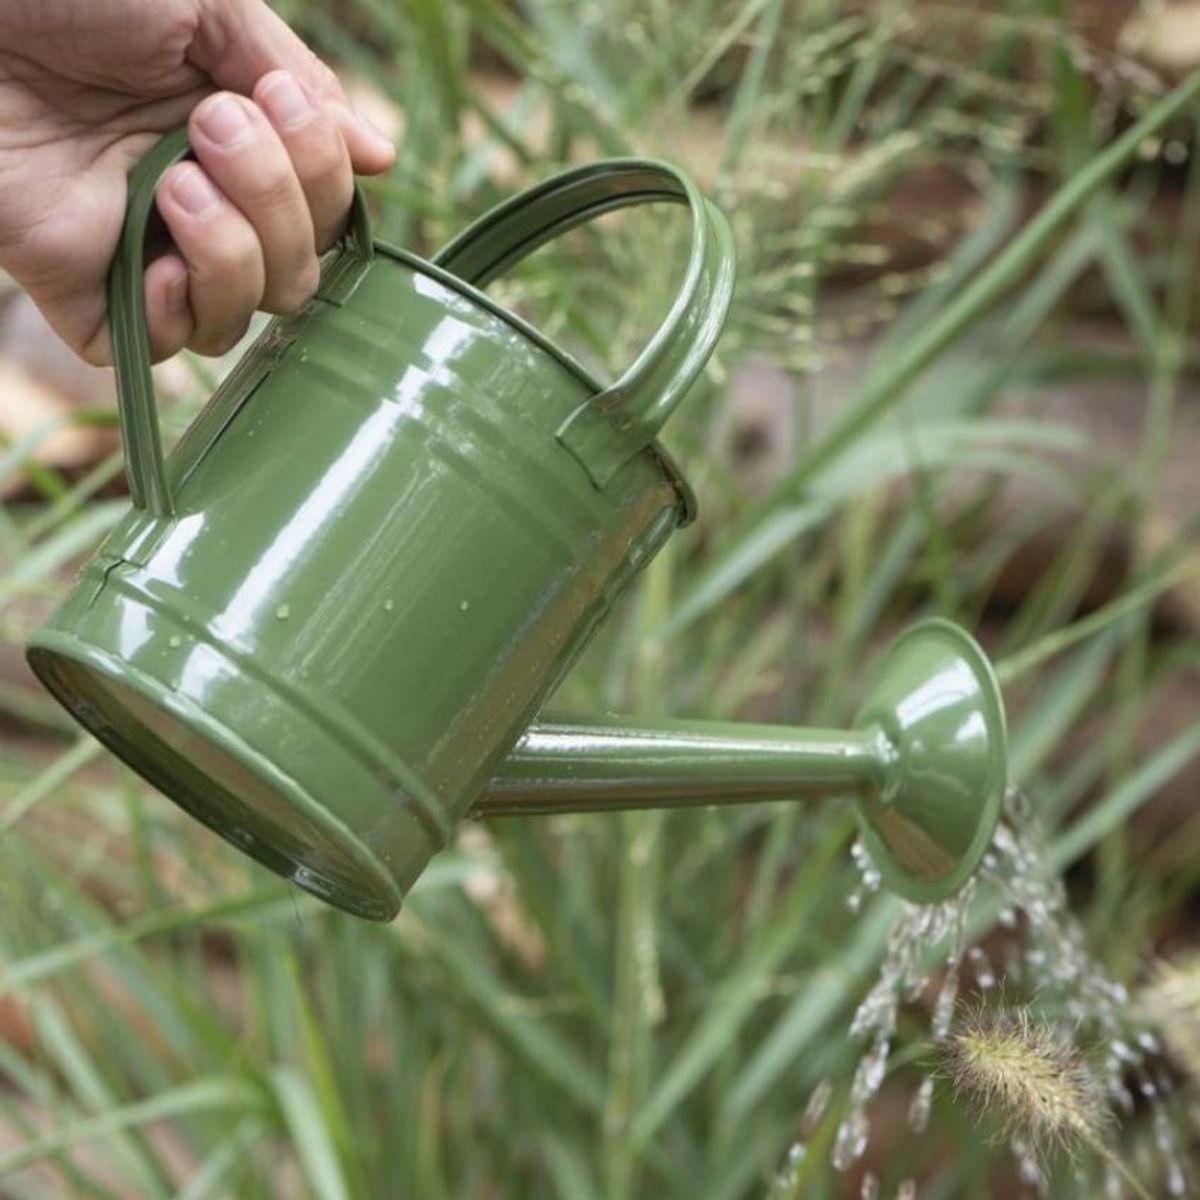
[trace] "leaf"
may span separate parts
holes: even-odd
[[[772,1084],[795,1063],[814,1042],[826,1032],[829,1024],[862,986],[880,958],[901,903],[895,896],[881,896],[858,926],[850,942],[809,976],[800,994],[779,1019],[751,1057],[730,1082],[721,1101],[722,1120],[733,1128],[753,1119],[752,1114]]]
[[[130,508],[127,500],[98,501],[64,526],[52,537],[44,541],[22,558],[7,575],[0,579],[0,593],[18,591],[43,582],[70,561],[93,549],[103,535],[107,534]]]
[[[7,835],[23,817],[38,803],[52,793],[85,766],[100,756],[103,747],[89,736],[84,736],[46,768],[9,803],[0,813],[0,839]]]
[[[1063,871],[1131,817],[1135,812],[1154,797],[1155,793],[1183,770],[1200,752],[1200,722],[1185,729],[1115,787],[1107,796],[1092,807],[1052,844],[1048,860],[1056,872]]]
[[[293,1067],[279,1067],[272,1074],[272,1089],[281,1109],[285,1126],[316,1200],[350,1200],[350,1194],[334,1146],[334,1137],[322,1118],[321,1108],[306,1080]]]
[[[94,1117],[73,1122],[43,1137],[34,1140],[5,1155],[0,1155],[0,1179],[52,1155],[121,1130],[194,1113],[220,1111],[237,1114],[255,1111],[261,1107],[262,1095],[235,1077],[216,1077],[197,1080],[138,1102],[112,1109]]]
[[[997,450],[1010,449],[1074,452],[1084,445],[1080,432],[1062,424],[978,418],[932,422],[913,430],[895,429],[868,438],[849,448],[813,481],[807,500],[778,507],[739,540],[688,591],[659,631],[663,639],[675,637],[696,620],[713,609],[790,544],[829,518],[837,506],[857,495],[877,491],[912,473],[916,461],[926,471],[948,466],[957,469],[1004,467],[1010,474],[1023,469],[1044,478],[1045,465],[1027,457],[996,459]]]

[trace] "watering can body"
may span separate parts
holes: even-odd
[[[681,175],[659,164],[622,161],[569,173],[487,216],[431,263],[371,242],[360,204],[351,237],[325,269],[318,297],[303,311],[270,324],[168,457],[161,457],[140,311],[141,243],[154,179],[186,149],[178,140],[141,167],[111,294],[132,505],[28,653],[35,672],[97,738],[200,820],[271,868],[342,908],[379,920],[395,915],[405,891],[448,837],[616,599],[691,510],[688,489],[653,438],[658,426],[702,367],[723,322],[732,285],[732,254],[726,223]],[[568,227],[612,209],[650,200],[685,202],[693,219],[692,253],[679,298],[656,338],[631,371],[607,391],[527,325],[476,289],[508,264]]]
[[[662,163],[621,159],[567,172],[491,211],[430,261],[373,242],[360,197],[343,247],[326,262],[317,298],[300,313],[272,322],[167,458],[161,448],[143,307],[143,243],[157,178],[188,149],[179,134],[163,141],[133,173],[127,221],[110,279],[110,316],[132,505],[28,651],[32,669],[88,730],[160,790],[248,854],[330,903],[364,917],[386,920],[461,818],[847,795],[856,799],[864,844],[890,888],[919,903],[946,899],[978,866],[998,821],[1007,773],[1003,704],[990,663],[966,632],[940,619],[915,626],[895,642],[851,732],[618,719],[531,726],[545,700],[617,598],[693,509],[689,490],[655,438],[711,353],[730,303],[734,262],[728,225],[682,174]],[[549,238],[614,209],[665,200],[688,207],[691,250],[678,294],[657,333],[628,370],[607,388],[478,288]]]

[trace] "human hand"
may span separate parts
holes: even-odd
[[[147,266],[145,286],[149,338],[155,360],[187,346],[203,354],[223,353],[239,339],[254,311],[293,312],[312,296],[318,281],[318,255],[337,239],[353,197],[353,174],[380,174],[395,161],[392,142],[354,114],[335,76],[261,0],[0,0],[0,264],[27,290],[59,335],[89,363],[109,363],[105,280],[124,220],[127,172],[161,135],[187,119],[195,159],[170,168],[156,191],[157,207],[172,237],[173,249]]]

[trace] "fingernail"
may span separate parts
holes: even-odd
[[[220,96],[203,106],[197,118],[198,124],[206,136],[216,143],[231,145],[240,140],[250,130],[250,121],[241,105],[230,97]]]
[[[271,119],[278,125],[284,127],[295,127],[304,123],[313,112],[313,107],[300,85],[291,77],[285,74],[279,76],[262,95],[263,103]]]
[[[356,111],[355,116],[361,128],[382,147],[390,151],[395,149],[393,139],[389,136],[365,114]]]
[[[196,216],[202,216],[216,209],[221,200],[220,194],[201,168],[189,165],[177,171],[171,182],[171,193],[184,210]]]

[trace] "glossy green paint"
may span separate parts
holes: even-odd
[[[460,817],[736,802],[843,792],[856,797],[867,843],[890,887],[915,900],[936,900],[954,891],[977,865],[1000,813],[1005,763],[1003,710],[987,660],[964,632],[944,622],[927,623],[900,639],[854,733],[611,718],[597,725],[530,725],[607,610],[692,509],[691,492],[653,439],[711,353],[731,301],[733,257],[728,225],[686,178],[665,164],[623,159],[568,172],[492,211],[430,262],[373,242],[360,199],[345,243],[325,266],[317,299],[301,313],[272,322],[166,459],[158,431],[142,300],[144,234],[158,177],[188,149],[178,134],[163,141],[132,174],[129,213],[110,281],[110,311],[132,506],[28,652],[33,669],[87,729],[158,788],[248,854],[333,904],[365,917],[387,919]],[[649,346],[617,383],[602,389],[572,359],[476,289],[556,234],[618,207],[660,201],[686,204],[692,217],[691,255],[676,301]]]
[[[716,722],[611,718],[591,723],[539,724],[527,732],[472,810],[475,817],[718,805],[846,794],[856,800],[864,842],[889,888],[913,901],[942,901],[960,888],[981,860],[999,819],[1007,777],[1007,747],[1003,706],[996,678],[982,650],[961,628],[940,619],[916,624],[894,644],[853,732]]]
[[[893,751],[877,728],[849,732],[712,721],[609,716],[585,722],[540,721],[531,727],[504,762],[471,813],[480,817],[718,805],[774,799],[794,800],[807,796],[822,797],[841,792],[866,796],[882,790]]]
[[[49,688],[99,740],[191,813],[265,864],[337,906],[385,920],[526,728],[613,602],[691,511],[692,497],[653,436],[701,370],[721,330],[733,286],[733,250],[727,223],[682,174],[661,163],[622,159],[568,171],[486,215],[430,262],[372,242],[361,203],[345,243],[326,267],[317,299],[301,313],[272,322],[166,460],[161,453],[143,310],[143,242],[156,181],[188,148],[179,134],[162,142],[131,176],[129,212],[109,283],[114,349],[133,508],[107,539],[51,622],[30,642],[29,662]],[[690,256],[677,298],[649,346],[615,384],[603,390],[568,357],[475,288],[552,237],[614,208],[660,201],[685,204],[693,220]]]

